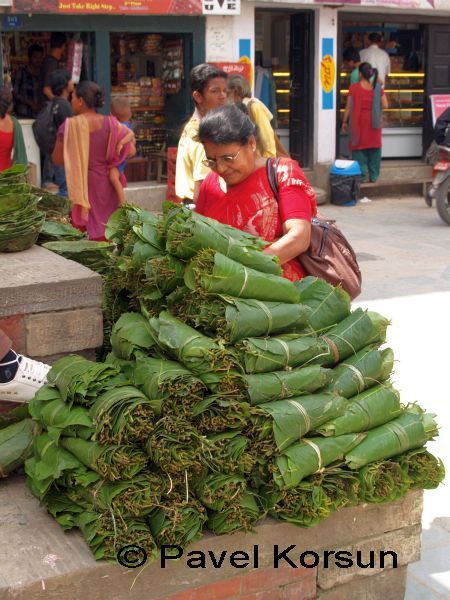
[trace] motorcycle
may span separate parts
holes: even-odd
[[[438,146],[439,154],[439,159],[433,168],[433,180],[431,186],[427,191],[425,199],[427,204],[431,207],[433,198],[436,200],[436,207],[439,215],[446,224],[450,225],[450,147],[444,146]]]

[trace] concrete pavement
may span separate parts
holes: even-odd
[[[450,228],[441,221],[435,209],[428,208],[419,196],[375,200],[352,207],[334,207],[329,205],[321,207],[321,215],[335,219],[352,243],[358,255],[363,275],[363,292],[357,304],[377,311],[390,318],[393,324],[388,331],[388,342],[394,350],[396,359],[394,381],[401,394],[402,402],[417,402],[429,411],[436,413],[441,428],[439,438],[429,445],[429,449],[443,460],[450,473],[450,401],[448,340],[450,336]],[[406,600],[450,599],[450,475],[446,480],[438,490],[425,491],[421,561],[409,566]]]

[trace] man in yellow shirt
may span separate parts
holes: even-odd
[[[209,111],[224,105],[227,101],[227,73],[209,64],[200,64],[192,69],[190,73],[190,84],[192,95],[196,108],[191,118],[183,130],[178,146],[175,180],[175,192],[178,197],[189,202],[196,202],[201,184],[209,172],[208,168],[203,165],[202,161],[206,158],[203,145],[195,139],[197,135],[201,118]]]

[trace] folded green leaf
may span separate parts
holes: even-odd
[[[394,359],[392,350],[388,348],[381,351],[375,346],[367,346],[354,355],[349,357],[343,362],[337,365],[333,370],[330,384],[327,388],[327,391],[335,392],[347,398],[351,398],[364,390],[373,386],[379,384],[388,379],[392,371]]]
[[[394,419],[402,413],[399,394],[390,386],[382,385],[371,388],[355,397],[350,400],[343,414],[331,420],[316,428],[316,431],[324,435],[332,435],[339,436],[348,433],[354,433],[362,431],[367,431]]]
[[[126,480],[131,479],[144,469],[147,463],[147,457],[143,452],[134,446],[128,445],[115,446],[113,445],[103,446],[97,443],[76,438],[61,438],[60,442],[63,448],[67,450],[75,457],[87,467],[93,470],[106,479],[110,481]]]
[[[344,413],[348,407],[348,403],[344,398],[330,394],[313,394],[261,404],[252,409],[251,425],[249,431],[253,441],[253,447],[256,454],[260,456],[273,456],[277,451],[282,451],[292,444],[300,439],[310,431],[320,429],[321,425]]]
[[[135,356],[137,351],[147,351],[155,345],[155,341],[152,335],[148,320],[138,313],[123,313],[114,325],[111,332],[111,346],[116,357],[123,359],[128,360]]]
[[[19,422],[14,423],[0,430],[0,478],[6,477],[12,472],[24,464],[25,460],[29,458],[33,455],[33,442],[34,438],[40,431],[39,425],[30,419],[25,419]]]
[[[255,375],[246,375],[242,376],[243,387],[246,395],[251,404],[255,405],[276,400],[289,398],[297,395],[314,393],[327,385],[330,379],[331,371],[322,367],[317,365],[307,367],[297,368],[290,371],[280,371]]]
[[[248,298],[269,301],[292,303],[299,303],[299,293],[292,282],[282,277],[258,271],[234,261],[220,253],[210,249],[206,249],[199,252],[193,260],[189,263],[184,276],[185,283],[190,289],[203,291],[209,293],[227,294],[239,298]]]
[[[415,448],[421,447],[436,434],[436,426],[433,415],[427,415],[417,405],[407,410],[400,416],[395,419],[368,432],[367,437],[359,446],[346,452],[345,460],[350,469],[359,469],[369,463],[388,459]]]
[[[300,293],[300,302],[311,309],[308,319],[308,324],[314,331],[319,332],[326,330],[340,322],[350,314],[351,300],[348,294],[340,287],[333,287],[325,281],[316,277],[308,276],[294,283],[297,289]]]
[[[173,309],[179,317],[193,326],[201,329],[210,334],[219,336],[227,343],[233,344],[247,337],[260,336],[293,331],[299,331],[306,326],[309,308],[301,304],[291,304],[250,299],[240,299],[224,295],[209,295],[205,297],[180,290],[181,297]]]
[[[166,230],[166,250],[171,254],[186,260],[195,256],[200,250],[210,248],[217,251],[241,264],[262,272],[280,275],[282,271],[277,258],[273,255],[266,255],[261,251],[266,245],[265,241],[224,224],[217,221],[187,210],[182,210],[176,216],[172,216]]]
[[[313,362],[320,362],[321,358],[328,356],[328,349],[325,343],[314,337],[295,334],[285,334],[277,337],[255,338],[246,338],[236,345],[237,355],[247,374],[261,373],[281,370],[288,367],[297,367]]]
[[[366,436],[363,432],[328,438],[306,438],[288,448],[275,458],[273,478],[277,486],[281,488],[291,488],[296,486],[308,476],[320,471],[325,467],[337,461],[343,461],[345,456],[349,454],[351,450],[361,444]]]

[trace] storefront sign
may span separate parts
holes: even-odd
[[[441,0],[314,0],[314,3],[319,4],[346,4],[350,5],[387,7],[412,9],[413,8],[435,8],[435,4]]]
[[[19,16],[15,15],[5,15],[3,18],[3,28],[6,30],[15,30],[19,29],[22,25],[22,20]]]
[[[431,106],[432,110],[432,120],[434,126],[436,121],[443,113],[446,109],[450,107],[450,94],[444,94],[440,95],[430,95]]]
[[[394,8],[410,10],[411,9],[428,9],[432,8],[438,10],[444,10],[449,8],[449,0],[297,0],[296,4],[310,4],[343,5],[348,5],[365,7]],[[267,2],[273,2],[273,0],[262,0]],[[275,0],[275,2],[279,1],[283,0]]]
[[[87,14],[145,14],[198,15],[202,15],[202,0],[101,0],[97,1],[75,0],[13,0],[12,11],[16,13],[32,13]]]
[[[213,64],[218,68],[222,70],[229,75],[234,74],[238,74],[244,76],[248,81],[251,85],[252,75],[251,64],[244,62],[215,62],[211,64]]]
[[[336,74],[336,70],[334,56],[334,40],[331,38],[322,38],[322,57],[320,65],[320,79],[322,87],[322,109],[327,110],[332,110],[334,106],[334,89]]]
[[[240,0],[202,0],[202,11],[204,15],[240,15]]]

